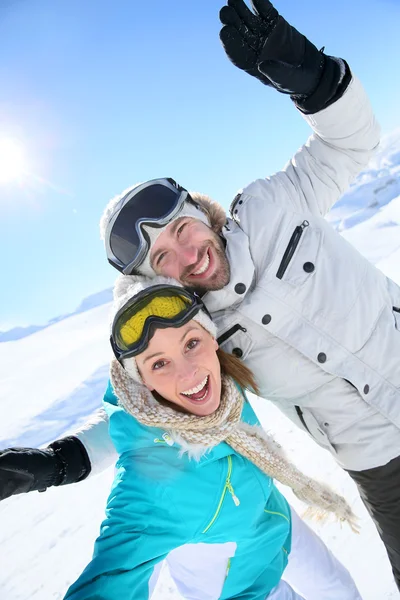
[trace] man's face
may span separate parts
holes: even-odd
[[[200,220],[188,217],[182,217],[172,222],[158,238],[150,251],[150,262],[153,269],[157,274],[176,279],[185,286],[194,288],[201,292],[222,289],[230,280],[230,269],[222,239],[214,231]]]

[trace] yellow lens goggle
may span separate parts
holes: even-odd
[[[118,360],[139,354],[147,347],[155,328],[180,327],[191,319],[201,308],[205,309],[204,305],[197,294],[189,292],[178,286],[156,285],[143,291],[128,301],[118,312],[114,319],[110,341],[115,355]]]

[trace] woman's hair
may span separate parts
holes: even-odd
[[[243,389],[248,389],[259,395],[260,392],[253,373],[239,358],[232,354],[226,352],[220,348],[217,350],[217,354],[221,367],[221,373],[230,377]]]

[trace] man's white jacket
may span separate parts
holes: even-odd
[[[231,207],[231,216],[223,230],[231,272],[231,282],[222,290],[207,293],[203,298],[218,326],[220,347],[241,356],[255,374],[263,396],[271,400],[297,424],[308,431],[322,446],[336,453],[335,436],[343,429],[349,430],[355,441],[362,435],[357,424],[374,414],[400,431],[400,289],[364,258],[332,228],[323,217],[367,163],[379,140],[379,129],[367,97],[359,81],[354,77],[343,97],[326,109],[314,115],[304,116],[314,133],[283,170],[271,177],[254,181],[237,195]],[[114,459],[101,414],[97,424],[77,434],[88,449],[94,472]],[[351,407],[341,412],[339,401],[336,407],[331,391],[338,381],[339,395],[350,389],[352,394]],[[375,464],[362,466],[367,468],[381,464],[375,455]],[[377,427],[376,436],[382,435],[381,427]]]

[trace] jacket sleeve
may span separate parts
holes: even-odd
[[[327,108],[315,114],[302,116],[312,128],[314,133],[283,170],[268,178],[256,180],[247,186],[235,199],[231,207],[231,215],[242,223],[242,215],[257,222],[262,214],[262,203],[266,201],[277,203],[284,209],[296,212],[308,212],[324,216],[354,180],[357,175],[367,164],[374,150],[379,143],[380,131],[366,93],[358,79],[354,76],[343,96]]]
[[[157,574],[157,566],[171,550],[186,543],[190,534],[186,524],[163,490],[155,480],[149,490],[148,481],[142,480],[140,473],[135,467],[136,458],[130,457],[121,463],[107,505],[106,518],[101,527],[100,536],[96,541],[92,560],[75,583],[68,589],[65,599],[72,600],[112,600],[119,598],[126,600],[147,600],[151,596],[152,576]]]
[[[118,457],[117,453],[109,434],[109,418],[103,407],[97,411],[92,417],[82,428],[72,434],[82,442],[88,454],[91,465],[91,472],[89,476],[100,473],[110,466],[115,464]],[[112,394],[111,386],[109,384],[103,401],[107,402],[109,396],[113,404],[115,399]]]

